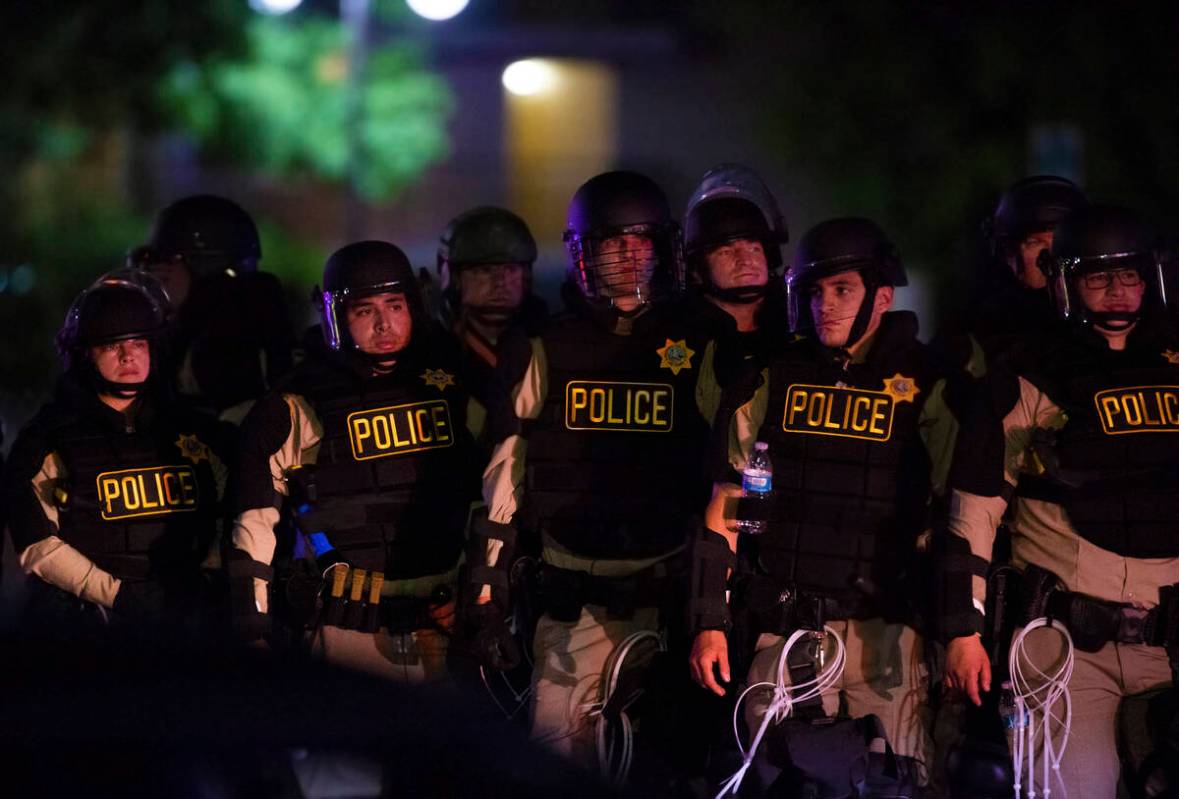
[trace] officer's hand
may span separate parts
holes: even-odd
[[[721,682],[728,683],[731,679],[727,648],[727,640],[724,632],[717,630],[704,630],[699,633],[694,640],[690,656],[690,667],[694,681],[702,687],[710,690],[719,696],[725,696],[726,690],[718,684],[714,674],[714,668],[719,674]]]
[[[134,582],[122,581],[111,608],[115,614],[133,623],[150,624],[162,622],[166,614],[163,588],[157,582]]]
[[[951,689],[963,693],[977,706],[981,706],[981,692],[988,692],[991,687],[991,670],[988,656],[978,634],[953,638],[948,645],[945,672],[946,682]]]
[[[483,666],[500,671],[509,671],[520,665],[522,657],[518,641],[512,633],[501,608],[493,604],[477,604],[466,609],[464,613],[464,625],[468,648],[472,656]]]

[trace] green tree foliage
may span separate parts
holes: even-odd
[[[164,98],[176,121],[211,153],[278,177],[312,176],[337,180],[348,180],[351,167],[350,108],[348,86],[347,32],[337,20],[311,16],[300,21],[258,16],[247,24],[248,53],[244,59],[218,59],[180,64],[164,82]],[[445,124],[454,102],[443,78],[424,69],[420,52],[409,43],[394,43],[370,50],[360,95],[356,188],[365,198],[387,199],[412,183],[428,166],[445,158],[449,150]]]

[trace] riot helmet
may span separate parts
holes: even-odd
[[[1078,186],[1065,178],[1047,175],[1040,175],[1025,178],[1013,184],[1003,194],[988,227],[994,253],[998,256],[1013,251],[1024,238],[1031,234],[1051,230],[1072,213],[1089,205],[1089,200]]]
[[[349,244],[335,251],[325,263],[322,289],[318,286],[313,289],[313,301],[318,307],[322,320],[322,330],[327,347],[339,352],[350,339],[344,318],[344,309],[347,301],[383,293],[401,293],[405,295],[412,319],[416,323],[423,318],[423,301],[420,286],[408,259],[401,249],[389,242],[370,240]]]
[[[102,276],[77,296],[68,310],[56,338],[58,352],[67,371],[81,371],[101,392],[123,397],[134,396],[147,382],[124,383],[108,380],[101,375],[89,355],[88,348],[133,339],[146,339],[153,350],[149,374],[157,371],[157,342],[165,333],[169,312],[167,296],[155,278],[135,270],[116,270]]]
[[[564,240],[570,258],[568,278],[591,303],[625,309],[643,306],[680,291],[683,285],[680,229],[672,218],[665,194],[652,180],[640,174],[626,171],[616,171],[598,175],[580,186],[570,203]]]
[[[440,238],[437,254],[437,268],[444,295],[452,310],[457,310],[460,305],[459,273],[471,268],[519,266],[524,269],[524,296],[530,292],[532,266],[538,256],[536,243],[526,223],[518,216],[502,208],[486,206],[469,210],[456,217],[447,225]],[[484,317],[490,322],[506,320],[518,307],[497,294],[484,304],[465,303],[462,310]]]
[[[216,195],[202,194],[183,198],[164,208],[156,218],[147,242],[129,254],[128,265],[149,269],[156,264],[180,264],[186,267],[196,281],[218,274],[238,274],[255,272],[262,255],[259,236],[255,223],[247,212],[231,200]]]
[[[706,262],[709,254],[725,244],[740,240],[756,241],[763,247],[770,279],[776,276],[782,264],[781,246],[789,239],[786,226],[775,200],[758,175],[747,167],[737,164],[721,164],[708,171],[691,195],[685,216],[685,259],[695,278],[699,281],[705,292],[730,302],[753,302],[765,295],[766,285],[720,289],[712,279]]]
[[[797,333],[813,330],[814,324],[810,307],[810,288],[817,280],[850,271],[856,271],[861,275],[866,291],[851,328],[846,346],[850,347],[864,335],[870,322],[877,291],[882,286],[900,287],[908,284],[906,273],[896,248],[877,224],[865,218],[837,218],[820,223],[806,232],[799,241],[793,262],[786,274],[789,320],[791,330]]]
[[[1136,212],[1115,206],[1094,205],[1075,213],[1057,226],[1051,251],[1042,253],[1039,264],[1047,276],[1055,305],[1061,318],[1114,331],[1127,329],[1151,309],[1161,309],[1169,300],[1167,277],[1157,235],[1151,226]],[[1104,290],[1115,282],[1135,292],[1137,286],[1144,285],[1141,303],[1136,310],[1094,310],[1084,302],[1081,283],[1089,290]]]

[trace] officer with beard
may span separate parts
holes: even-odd
[[[1174,289],[1162,268],[1155,235],[1137,214],[1117,207],[1093,206],[1058,224],[1049,256],[1040,259],[1063,325],[1030,348],[1016,376],[996,372],[990,379],[1012,384],[994,393],[1012,398],[997,420],[1005,445],[1001,457],[981,458],[972,453],[965,424],[960,457],[970,465],[953,491],[949,528],[955,547],[947,551],[940,570],[946,596],[943,625],[949,632],[946,680],[977,705],[991,686],[990,664],[978,636],[988,587],[980,574],[990,560],[996,527],[1010,504],[1013,562],[1024,571],[1024,603],[1008,609],[1021,625],[1047,615],[1066,626],[1076,647],[1069,689],[1072,699],[1071,734],[1057,772],[1050,767],[1051,785],[1043,785],[1044,752],[1035,745],[1036,774],[1025,774],[1024,786],[1058,790],[1057,778],[1072,792],[1095,796],[1115,796],[1119,773],[1115,717],[1122,698],[1172,685],[1176,663],[1176,584],[1179,579],[1179,498],[1174,489],[1179,462],[1171,433],[1179,429],[1179,340],[1163,305]],[[1063,660],[1066,646],[1056,630],[1034,629],[1015,654],[1029,674],[1033,668],[1050,675]]]
[[[701,409],[715,401],[699,367],[706,344],[688,321],[671,314],[665,304],[682,285],[678,231],[663,191],[644,175],[621,171],[598,175],[579,188],[570,203],[565,239],[570,259],[565,295],[569,307],[535,336],[517,335],[504,340],[498,372],[500,388],[490,416],[496,446],[482,483],[489,516],[472,527],[471,580],[464,611],[475,651],[490,668],[511,668],[521,656],[504,620],[511,606],[507,577],[524,533],[539,536],[542,552],[541,584],[546,608],[534,635],[532,737],[587,766],[597,761],[611,779],[621,779],[626,770],[601,743],[612,740],[622,752],[629,727],[619,713],[639,688],[644,669],[664,643],[660,634],[682,609],[673,607],[687,541],[708,496],[704,466],[709,423]]]
[[[486,206],[468,210],[451,221],[441,235],[437,255],[437,267],[443,294],[443,322],[459,341],[463,356],[462,376],[474,400],[469,410],[468,425],[480,438],[484,427],[500,338],[510,325],[521,324],[534,333],[543,322],[548,311],[543,300],[532,292],[532,268],[537,256],[536,243],[525,222],[518,216],[504,209]]]
[[[786,310],[784,286],[780,279],[782,260],[781,246],[789,240],[787,230],[776,200],[756,173],[740,164],[720,164],[707,172],[692,194],[685,217],[685,255],[691,281],[684,310],[708,330],[715,343],[704,356],[704,368],[715,372],[719,386],[726,387],[786,329]]]
[[[57,337],[65,369],[50,400],[18,435],[5,476],[5,494],[11,511],[11,532],[22,568],[35,578],[27,609],[32,633],[64,623],[95,631],[107,623],[164,626],[163,633],[191,634],[207,623],[216,596],[201,567],[213,568],[226,471],[216,438],[216,423],[174,402],[160,373],[160,341],[165,334],[166,296],[154,280],[132,269],[106,275],[76,298]]]
[[[164,285],[177,315],[169,348],[174,362],[170,367],[177,389],[237,425],[255,400],[292,366],[293,328],[275,275],[257,270],[262,254],[258,232],[251,216],[233,201],[214,195],[192,195],[167,206],[156,218],[147,242],[129,253],[129,265],[148,271]]]
[[[694,559],[691,614],[696,635],[690,662],[696,682],[721,696],[731,678],[730,661],[747,642],[755,648],[748,683],[773,682],[786,639],[800,629],[814,631],[810,643],[791,650],[788,683],[811,679],[835,643],[821,632],[833,630],[847,648],[847,665],[841,680],[813,702],[793,708],[795,720],[776,725],[766,781],[782,771],[834,791],[848,790],[853,758],[866,756],[864,749],[848,752],[817,737],[826,727],[809,723],[843,711],[855,718],[875,713],[900,760],[902,785],[924,780],[930,748],[925,707],[929,681],[921,666],[923,643],[918,624],[916,564],[929,524],[929,501],[943,480],[955,423],[945,411],[943,370],[916,337],[918,323],[912,312],[890,312],[895,288],[908,283],[897,252],[879,227],[867,219],[845,218],[826,221],[803,235],[787,278],[793,340],[774,352],[756,382],[736,387],[746,395],[729,422],[728,476],[716,485]],[[740,503],[742,474],[756,444],[767,447],[774,468],[771,501]],[[758,729],[769,702],[754,694],[745,714],[752,731]],[[736,519],[762,521],[764,533],[738,535]]]
[[[299,631],[309,631],[311,648],[331,662],[406,682],[442,677],[453,612],[453,591],[470,503],[478,497],[478,464],[465,423],[468,394],[459,379],[458,354],[450,341],[433,334],[425,317],[418,283],[402,250],[381,240],[345,245],[327,260],[319,299],[323,341],[279,388],[260,401],[244,423],[240,486],[230,564],[231,594],[239,631],[247,638],[265,633],[271,612]],[[274,581],[272,563],[290,572]]]

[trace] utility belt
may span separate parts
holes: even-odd
[[[1087,652],[1096,652],[1110,642],[1163,647],[1172,650],[1179,645],[1179,583],[1161,588],[1158,605],[1148,610],[1128,604],[1098,599],[1057,588],[1058,578],[1052,572],[1031,564],[1023,573],[1021,599],[1017,621],[1025,624],[1034,619],[1046,616],[1061,622],[1067,627],[1077,649]]]
[[[675,582],[679,576],[679,558],[673,557],[630,575],[622,576],[603,576],[577,570],[564,569],[545,563],[540,566],[540,590],[545,611],[556,621],[573,622],[578,620],[585,605],[604,606],[609,617],[621,619],[631,619],[640,608],[663,608],[675,595]]]
[[[863,592],[848,591],[838,596],[801,589],[794,584],[771,576],[753,574],[739,577],[734,586],[735,606],[748,617],[750,625],[755,632],[788,635],[799,629],[822,631],[826,621],[873,618],[881,615],[876,602]]]
[[[350,569],[341,564],[330,570],[324,590],[320,620],[325,626],[376,634],[382,627],[392,634],[402,634],[429,628],[448,630],[452,622],[454,593],[453,587],[444,584],[436,586],[428,597],[381,596],[385,580],[382,572],[367,572],[363,569]]]

